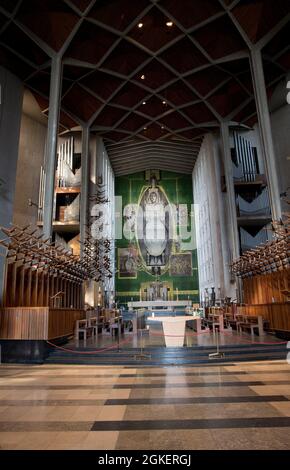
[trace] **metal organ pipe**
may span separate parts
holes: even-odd
[[[43,168],[41,165],[40,171],[40,175],[39,190],[38,207],[38,220],[40,221],[42,220],[42,216],[43,198],[43,181],[44,175]]]
[[[247,149],[248,159],[250,167],[250,180],[253,181],[255,180],[256,174],[255,168],[254,161],[251,149],[251,145],[249,141],[247,139]]]
[[[236,151],[237,159],[238,163],[242,165],[245,181],[254,181],[256,177],[257,173],[257,168],[254,154],[252,146],[250,140],[246,139],[234,132],[234,143]]]
[[[74,138],[70,137],[61,144],[59,145],[58,160],[57,174],[58,182],[59,187],[64,187],[66,183],[65,180],[64,176],[65,172],[65,165],[67,165],[73,172],[73,165],[74,143]]]

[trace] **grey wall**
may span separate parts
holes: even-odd
[[[222,298],[226,296],[236,298],[236,286],[230,282],[229,270],[230,254],[230,249],[228,232],[226,193],[222,193],[221,187],[222,163],[219,146],[219,139],[212,134],[207,134],[204,138],[193,172],[193,191],[195,207],[196,226],[197,236],[197,251],[199,267],[199,283],[201,299],[202,298],[206,287],[211,291],[211,287],[215,286],[217,298],[220,292]]]
[[[290,104],[288,104],[286,100],[287,92],[286,86],[287,80],[280,82],[273,95],[270,103],[272,132],[275,151],[278,178],[280,187],[279,188],[280,192],[283,192],[290,187]],[[285,203],[282,206],[282,210],[289,210]]]
[[[19,137],[22,107],[23,89],[22,83],[16,77],[0,66],[1,103],[0,101],[0,226],[9,226],[13,219],[13,209],[15,190]],[[3,285],[4,258],[0,255],[0,303],[2,299]],[[0,232],[1,237],[4,235]]]
[[[19,148],[19,154],[17,168],[16,187],[15,194],[14,213],[13,222],[18,225],[37,224],[37,209],[36,205],[28,206],[28,199],[31,199],[34,203],[38,203],[39,190],[40,168],[43,164],[47,131],[47,127],[25,114],[22,114],[20,135]]]

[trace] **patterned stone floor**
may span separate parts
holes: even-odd
[[[184,367],[149,367],[141,366],[131,367],[40,365],[0,365],[0,448],[14,450],[32,449],[36,450],[73,449],[129,449],[181,450],[216,449],[290,449],[290,365],[285,361],[258,362]]]
[[[165,347],[165,341],[161,323],[150,324],[150,329],[141,336],[126,332],[123,336],[122,334],[120,340],[121,347],[130,348],[140,347],[142,342],[143,347],[159,347],[157,346]],[[243,344],[249,346],[263,343],[271,345],[279,344],[282,340],[272,335],[266,333],[262,336],[256,335],[252,336],[246,332],[238,333],[234,330],[226,330],[219,335],[219,339],[220,345],[238,345]],[[212,332],[198,334],[188,327],[185,331],[184,346],[186,347],[199,346],[214,346],[216,343],[216,336],[212,334]],[[112,336],[109,332],[106,334],[98,335],[95,337],[89,337],[86,342],[86,346],[92,348],[99,347],[97,348],[109,347],[117,343],[117,338]],[[83,339],[81,339],[77,342],[73,337],[65,347],[85,347]]]

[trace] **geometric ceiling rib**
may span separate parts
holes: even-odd
[[[129,141],[125,143],[116,143],[114,144],[106,142],[106,147],[114,172],[116,176],[133,173],[139,170],[145,170],[154,167],[154,162],[158,164],[158,168],[162,170],[176,170],[176,162],[178,159],[178,170],[180,173],[191,174],[197,157],[200,146],[200,142],[195,143],[185,142],[183,143],[162,141],[154,142],[141,142]]]
[[[233,9],[233,14],[251,41],[251,42],[255,43],[259,40],[278,24],[283,18],[289,14],[289,0],[269,0],[257,1],[241,0]]]
[[[289,38],[290,0],[54,0],[18,0],[0,0],[0,62],[23,80],[47,114],[50,83],[51,55],[64,49],[62,92],[61,128],[70,129],[75,123],[91,125],[91,130],[103,136],[111,158],[118,145],[126,148],[126,143],[144,147],[144,158],[136,158],[135,167],[160,161],[160,165],[166,166],[164,155],[168,157],[167,167],[178,169],[180,164],[176,153],[163,146],[178,145],[191,145],[192,159],[181,159],[183,163],[182,171],[188,172],[192,167],[204,133],[217,128],[221,119],[229,119],[250,126],[257,120],[248,49],[257,43],[263,45],[264,70],[268,96],[273,92],[274,88],[290,69],[290,53]],[[115,171],[120,171],[118,164],[114,160]],[[134,159],[130,153],[130,166]]]
[[[128,36],[151,51],[156,52],[167,44],[175,39],[179,36],[182,36],[182,31],[173,23],[171,27],[165,28],[164,26],[169,20],[158,8],[154,7],[147,13],[144,17],[140,18],[139,23],[144,25],[141,27],[134,28],[129,32]],[[148,35],[148,29],[151,32]]]
[[[244,50],[246,45],[238,31],[228,16],[222,16],[211,23],[207,24],[194,32],[192,36],[198,43],[208,54],[213,60]],[[213,30],[215,34],[211,34]]]
[[[167,10],[170,15],[175,17],[178,22],[186,29],[189,29],[201,23],[211,17],[215,15],[220,13],[224,13],[224,10],[220,3],[213,0],[184,0],[176,2],[175,0],[161,0],[160,4],[163,8]]]
[[[95,4],[90,11],[88,16],[97,20],[101,23],[121,32],[125,31],[128,27],[135,19],[135,18],[141,14],[144,9],[148,8],[148,0],[142,0],[98,0]]]
[[[50,47],[56,51],[60,50],[62,46],[75,26],[79,19],[79,16],[64,2],[57,0],[30,0],[28,1],[22,1],[16,15],[17,20],[22,24],[26,26],[29,30],[43,41]]]

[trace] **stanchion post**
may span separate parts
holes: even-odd
[[[143,354],[143,331],[141,328],[140,333],[141,333],[140,344],[140,356],[144,355]]]
[[[220,333],[217,326],[217,330],[215,330],[215,326],[213,332],[216,339],[216,351],[215,353],[211,353],[208,355],[209,359],[215,359],[224,358],[225,354],[224,353],[219,351],[219,335]]]
[[[143,329],[140,329],[140,337],[141,335],[140,342],[140,353],[134,356],[135,360],[140,359],[149,359],[151,358],[151,354],[146,354],[143,352],[144,348],[143,339]],[[137,329],[137,339],[138,337],[138,327]]]
[[[118,352],[120,352],[120,316],[118,316]]]

